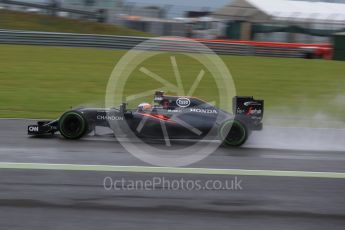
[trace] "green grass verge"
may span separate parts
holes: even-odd
[[[75,48],[32,46],[0,45],[0,117],[54,118],[71,106],[86,105],[103,105],[107,81],[114,67],[125,51],[121,51],[87,48]],[[220,56],[230,70],[235,81],[238,95],[252,95],[265,100],[265,117],[290,117],[290,123],[298,123],[304,117],[307,121],[311,115],[314,120],[334,119],[345,122],[345,62],[333,61],[237,56]],[[173,83],[176,83],[168,54],[163,54],[148,60],[141,65],[162,76]],[[126,94],[130,94],[142,92],[148,89],[154,89],[162,85],[149,78],[135,69],[126,86]],[[191,86],[201,67],[183,55],[176,54],[176,59],[180,69],[184,85]],[[216,87],[210,75],[207,71],[205,76],[201,82],[196,95],[211,100],[216,97]],[[137,102],[133,102],[130,106],[135,106]]]
[[[130,29],[123,27],[94,22],[84,21],[77,20],[38,14],[30,13],[18,12],[6,10],[0,10],[0,28],[3,29],[28,30],[38,31],[53,32],[79,33],[92,34],[124,35],[127,36],[142,36],[149,37],[153,35],[143,32]]]

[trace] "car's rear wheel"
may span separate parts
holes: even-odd
[[[87,125],[87,123],[83,115],[78,112],[74,111],[69,111],[65,113],[64,113],[59,120],[59,125],[58,125],[61,135],[67,139],[78,139],[82,137],[86,132],[88,130]]]
[[[228,146],[240,146],[246,142],[248,136],[248,132],[246,126],[241,122],[237,120],[228,120],[221,125],[219,131],[219,135],[222,141],[223,145]]]

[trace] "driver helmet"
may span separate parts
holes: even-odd
[[[152,110],[152,105],[149,103],[142,103],[138,105],[138,111],[140,111],[147,112]]]

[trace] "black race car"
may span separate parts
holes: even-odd
[[[117,127],[125,125],[128,131],[140,138],[147,139],[158,139],[163,140],[167,135],[169,139],[204,139],[209,138],[221,140],[224,145],[235,146],[239,146],[246,142],[249,135],[252,130],[261,130],[264,104],[263,100],[256,100],[252,97],[237,96],[233,98],[233,114],[224,111],[200,99],[194,97],[174,96],[164,95],[163,91],[157,91],[154,96],[154,102],[157,104],[153,106],[147,103],[142,103],[135,109],[127,109],[125,102],[118,108],[101,109],[99,108],[80,108],[71,110],[66,112],[58,119],[51,121],[38,121],[36,125],[28,125],[28,134],[36,136],[51,134],[58,132],[64,137],[68,139],[78,139],[86,135],[94,130],[96,126],[110,127],[116,136]]]

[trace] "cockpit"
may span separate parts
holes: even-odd
[[[209,109],[214,109],[214,106],[205,101],[202,100],[194,97],[184,96],[165,96],[163,91],[157,91],[154,96],[154,102],[157,104],[153,107],[159,107],[165,109],[180,109],[194,107]]]
[[[163,109],[164,110],[169,110],[182,109],[191,107],[206,108],[214,108],[213,106],[206,102],[197,98],[186,97],[182,96],[181,97],[175,96],[165,96],[163,91],[156,91],[154,97],[154,105],[145,102],[138,105],[138,111],[143,112],[151,112],[151,111]]]

